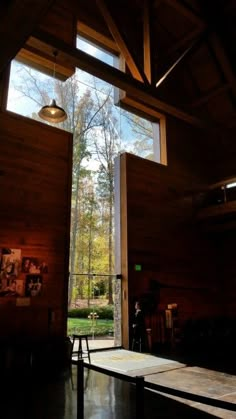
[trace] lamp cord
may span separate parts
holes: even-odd
[[[53,98],[56,99],[55,96],[55,76],[56,72],[55,74],[56,64],[56,58],[58,54],[57,50],[56,52],[55,50],[53,53],[55,59],[54,59],[53,74]]]

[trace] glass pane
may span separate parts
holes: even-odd
[[[67,110],[70,106],[64,106],[68,96],[68,84],[53,78],[53,75],[49,76],[22,63],[14,59],[11,63],[10,77],[7,104],[7,110],[14,112],[21,115],[64,130],[71,131],[71,127],[68,121],[55,124],[47,122],[39,117],[38,113],[41,107],[50,104],[55,97],[57,104]]]
[[[90,167],[96,167],[98,164],[94,143],[95,137],[97,142],[99,138],[104,137],[105,129],[112,136],[116,144],[116,154],[126,151],[138,155],[138,156],[160,162],[159,129],[153,129],[155,124],[130,112],[124,110],[114,104],[114,95],[113,86],[81,70],[77,69],[74,75],[65,82],[53,78],[29,67],[15,60],[12,62],[8,95],[7,110],[71,132],[75,135],[78,131],[78,124],[81,125],[86,132],[88,137],[88,147],[90,155],[86,160],[86,166],[89,159]],[[55,98],[58,105],[64,108],[68,115],[68,119],[62,123],[56,124],[52,124],[43,120],[38,116],[38,112],[41,107],[51,103],[52,98]],[[104,52],[102,56],[106,56]],[[109,58],[110,54],[106,54]]]
[[[88,275],[79,273],[73,275],[74,288],[73,291],[73,300],[68,315],[67,332],[69,337],[75,334],[85,334],[89,335],[90,345],[91,349],[103,347],[111,347],[121,345],[121,338],[120,323],[117,319],[117,314],[119,318],[121,313],[117,313],[117,307],[120,306],[120,280],[116,279],[116,275]],[[111,286],[114,304],[109,304],[109,288]],[[119,291],[116,290],[118,286]]]
[[[117,59],[117,57],[108,52],[92,43],[79,36],[77,36],[77,48],[98,59],[112,66],[116,67]]]

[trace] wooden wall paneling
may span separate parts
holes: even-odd
[[[6,109],[8,92],[9,77],[10,75],[9,66],[8,66],[5,71],[3,71],[0,75],[0,111]]]
[[[167,147],[168,157],[168,165],[171,169],[172,173],[176,173],[177,178],[180,175],[182,179],[186,178],[186,185],[189,192],[195,188],[201,187],[201,184],[205,184],[213,179],[216,168],[214,164],[215,154],[216,149],[215,145],[217,134],[195,129],[180,121],[175,118],[168,117],[166,124]]]
[[[234,317],[235,319],[236,313],[236,303],[235,305],[236,297],[236,285],[235,281],[236,273],[235,250],[236,240],[236,230],[222,232],[218,237],[218,243],[219,253],[218,255],[220,263],[220,279],[222,303],[225,316]]]
[[[191,197],[186,198],[184,192],[189,186],[188,182],[200,178],[200,174],[193,173],[192,178],[187,178],[188,166],[182,166],[182,177],[180,171],[176,173],[170,166],[165,166],[145,160],[130,154],[125,154],[122,158],[125,164],[126,190],[126,206],[123,207],[123,211],[127,211],[127,240],[127,261],[123,260],[123,268],[127,262],[128,272],[129,311],[133,309],[134,300],[138,298],[154,298],[154,319],[159,307],[163,310],[167,308],[167,304],[177,303],[181,317],[180,321],[183,325],[188,318],[198,318],[202,316],[213,316],[222,314],[218,274],[215,262],[217,252],[214,246],[214,240],[209,239],[197,229],[193,215],[193,206]],[[154,342],[158,340],[157,330],[152,330]],[[135,271],[135,264],[140,264],[143,269],[139,272]]]
[[[222,134],[217,136],[214,141],[217,141],[217,147],[215,147],[213,156],[214,158],[212,166],[212,170],[214,174],[213,183],[222,181],[222,179],[228,179],[236,176],[235,164],[236,154],[236,145],[235,143],[236,127],[232,127],[232,128],[226,131]],[[235,120],[235,116],[233,119]]]
[[[31,334],[31,329],[36,315],[37,320],[37,326],[40,336],[46,338],[50,336],[65,338],[66,329],[67,311],[66,301],[67,297],[68,275],[69,245],[72,155],[72,138],[71,134],[13,114],[6,112],[0,114],[0,187],[2,198],[0,209],[0,248],[19,248],[22,252],[22,257],[31,257],[46,261],[48,265],[48,273],[43,274],[42,296],[30,297],[30,305],[27,309],[28,315],[24,316],[25,308],[16,307],[16,297],[0,297],[0,308],[6,313],[5,320],[5,327],[11,321],[17,309],[19,322],[14,323],[15,333],[19,332],[18,328],[22,327]],[[26,275],[22,271],[19,278],[25,281]],[[9,334],[13,333],[10,325]],[[35,315],[29,315],[32,311]]]

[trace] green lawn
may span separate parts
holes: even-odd
[[[73,333],[78,334],[93,334],[92,325],[92,324],[91,320],[83,318],[68,318],[67,327],[67,333],[70,337]],[[99,319],[94,324],[94,335],[98,335],[102,336],[109,335],[114,332],[114,324],[113,320],[109,320]]]

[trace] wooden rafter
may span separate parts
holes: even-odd
[[[111,39],[95,30],[81,21],[77,21],[77,28],[78,34],[93,42],[95,42],[102,47],[104,47],[113,54],[117,55],[121,52],[117,46],[116,42],[112,39]]]
[[[168,76],[183,59],[191,53],[193,52],[193,51],[199,43],[201,43],[205,36],[204,34],[201,34],[201,36],[193,42],[192,43],[175,61],[166,71],[162,76],[156,83],[156,87],[159,87],[160,85]]]
[[[207,102],[211,99],[220,94],[225,92],[230,89],[230,84],[226,83],[226,84],[221,85],[216,88],[212,89],[206,94],[193,102],[192,103],[190,106],[193,108],[196,108],[202,105]]]
[[[166,3],[180,13],[194,24],[203,28],[206,26],[204,19],[203,19],[192,11],[192,10],[185,5],[179,0],[165,0],[165,4]]]
[[[152,72],[151,47],[151,38],[150,33],[151,35],[151,31],[150,24],[151,26],[150,17],[150,4],[149,0],[144,2],[143,17],[143,37],[144,65],[144,71],[149,83],[152,83]]]
[[[54,1],[55,0],[42,0],[38,1],[32,0],[15,0],[10,3],[8,7],[4,9],[4,13],[1,17],[0,34],[0,73],[7,67],[11,60],[15,57],[17,53],[24,44],[42,18]]]
[[[104,0],[96,0],[97,4],[102,15],[116,43],[125,59],[127,65],[133,77],[142,82],[148,83],[147,79],[143,70],[136,61],[130,51],[127,44],[124,39],[119,29],[109,11]]]
[[[46,54],[42,51],[40,51],[40,55],[38,50],[30,46],[27,42],[24,48],[21,48],[19,52],[16,57],[18,61],[26,65],[28,65],[35,69],[51,76],[52,76],[53,72],[53,64],[52,60],[53,54]],[[65,65],[63,65],[57,60],[56,73],[55,77],[60,80],[64,81],[73,75],[75,70],[74,68],[70,68]]]
[[[223,73],[225,77],[226,81],[230,86],[233,92],[236,98],[236,78],[233,71],[229,60],[225,52],[224,48],[220,39],[216,32],[212,31],[208,35],[209,43],[220,66]],[[183,38],[177,43],[167,51],[167,56],[171,54],[174,50],[178,49],[181,45],[188,41],[187,37],[194,35],[199,32],[201,33],[204,29],[206,29],[208,24],[205,18],[201,17],[195,13],[185,5],[178,0],[165,0],[165,2],[175,9],[184,16],[190,20],[197,26],[196,30],[195,30],[184,38]]]
[[[199,35],[203,32],[203,28],[199,28],[199,27],[195,29],[187,34],[183,37],[177,41],[169,48],[167,50],[165,54],[165,57],[167,57],[171,55],[195,40],[195,39],[199,38]]]
[[[160,112],[171,115],[188,123],[196,126],[200,128],[211,128],[203,121],[198,118],[160,100],[156,96],[156,91],[150,86],[144,86],[144,84],[125,73],[97,59],[74,47],[70,46],[57,38],[42,31],[38,31],[33,34],[33,39],[36,43],[43,44],[42,48],[56,49],[62,58],[72,65],[81,69],[112,84],[122,90],[126,91],[129,96],[155,109]]]
[[[216,58],[222,70],[226,80],[229,84],[232,90],[235,97],[236,97],[236,78],[233,71],[230,63],[223,46],[219,38],[215,32],[211,33],[208,39],[209,43],[213,50]]]

